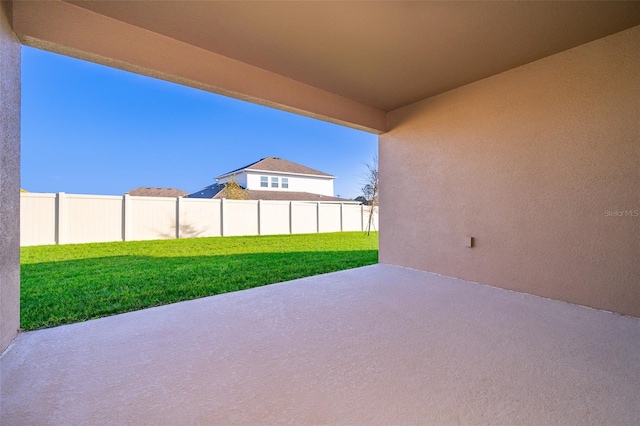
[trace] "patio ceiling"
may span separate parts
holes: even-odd
[[[14,28],[24,43],[144,73],[213,91],[377,132],[386,131],[385,113],[417,101],[522,65],[625,29],[640,24],[640,2],[329,2],[74,1],[55,0],[48,2],[15,2],[14,7]],[[207,54],[215,54],[215,60],[207,61]],[[162,66],[162,60],[173,65]]]
[[[389,111],[460,86],[602,37],[640,23],[640,2],[371,2],[172,2],[143,1],[139,2],[100,2],[70,1],[74,4],[110,17],[288,77],[382,110]]]

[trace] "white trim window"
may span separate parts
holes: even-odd
[[[277,177],[271,177],[271,188],[278,188],[279,186],[279,178]]]
[[[283,177],[281,180],[281,188],[285,189],[289,189],[288,178]]]
[[[268,177],[266,176],[261,176],[260,179],[260,187],[264,188],[268,188]]]

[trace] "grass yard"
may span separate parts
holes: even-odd
[[[378,235],[364,236],[362,232],[344,233],[245,237],[227,237],[145,241],[26,247],[21,248],[21,329],[28,330],[50,327],[207,296],[377,263],[378,259]]]

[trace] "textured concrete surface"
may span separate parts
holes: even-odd
[[[380,241],[380,262],[400,265],[615,312],[640,318],[640,59],[640,25],[624,31],[437,96],[389,114],[389,132],[380,137],[381,230]],[[475,247],[467,249],[464,237],[474,237]]]
[[[1,359],[2,425],[90,424],[614,424],[640,423],[640,320],[419,271],[384,265],[376,265],[166,306],[77,324],[21,334]]]
[[[20,99],[21,47],[9,25],[11,9],[10,4],[4,2],[0,4],[0,353],[4,350],[17,333],[19,325],[20,274],[19,255],[19,224],[20,140]]]

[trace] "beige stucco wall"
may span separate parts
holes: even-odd
[[[640,114],[640,27],[636,27],[420,102],[388,114],[389,132],[380,137],[381,220],[380,261],[409,267],[640,317]],[[475,247],[465,248],[466,236],[475,237]]]
[[[17,333],[19,325],[19,282],[20,278],[19,259],[19,205],[20,153],[20,58],[21,48],[9,27],[8,5],[1,3],[0,8],[0,353],[5,349]]]

